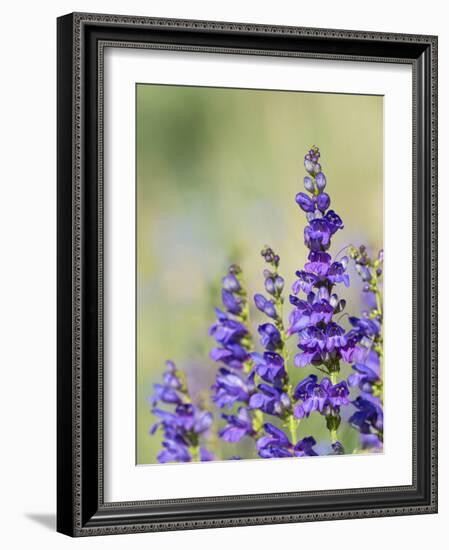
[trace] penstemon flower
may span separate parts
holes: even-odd
[[[228,409],[220,415],[226,423],[217,431],[222,442],[234,444],[247,437],[261,458],[317,456],[315,437],[298,438],[300,421],[315,413],[324,416],[331,440],[330,455],[346,454],[336,435],[342,421],[341,407],[354,407],[353,413],[345,415],[348,424],[360,431],[360,448],[365,449],[382,449],[383,436],[382,377],[382,324],[383,318],[381,284],[383,253],[373,260],[369,258],[364,246],[349,252],[364,283],[364,294],[368,298],[369,308],[361,317],[347,315],[351,327],[348,331],[339,324],[347,303],[335,292],[338,285],[349,287],[348,257],[333,257],[330,250],[333,236],[344,227],[338,213],[331,209],[331,197],[325,192],[327,181],[321,167],[319,149],[313,146],[304,157],[304,164],[307,174],[304,179],[305,192],[296,194],[296,202],[306,215],[304,242],[309,251],[306,264],[296,274],[289,300],[292,310],[285,328],[283,318],[285,280],[279,273],[280,257],[268,245],[263,248],[262,255],[267,265],[263,272],[265,293],[254,294],[254,304],[265,316],[256,333],[262,350],[257,353],[250,326],[248,296],[243,283],[242,270],[236,265],[232,265],[222,280],[221,300],[223,309],[215,309],[216,321],[208,331],[217,344],[210,352],[211,359],[219,365],[212,391],[212,400],[219,409]],[[152,427],[152,434],[159,428],[164,432],[163,450],[158,455],[159,462],[202,460],[211,460],[215,458],[202,444],[209,434],[213,421],[211,413],[192,403],[183,374],[169,360],[162,384],[155,384],[151,411],[161,420]],[[291,381],[291,366],[300,368],[313,366],[317,372],[304,377],[295,387]],[[296,337],[298,350],[292,361],[288,354],[287,339]],[[352,365],[352,372],[347,381],[339,377],[342,362]],[[170,410],[160,409],[156,405],[160,402],[170,406]],[[355,399],[350,394],[350,386],[359,392]],[[229,460],[239,460],[240,456],[232,455]]]
[[[272,424],[265,422],[264,427],[266,434],[257,441],[257,446],[259,454],[262,458],[278,458],[291,457],[318,456],[312,447],[317,443],[313,437],[307,437],[299,441],[295,444],[291,443],[289,439],[284,432]]]
[[[336,432],[341,422],[340,407],[349,404],[349,390],[345,381],[337,382],[341,361],[350,362],[356,350],[357,336],[354,332],[347,333],[335,320],[334,316],[344,310],[347,303],[334,292],[334,286],[341,283],[349,287],[349,277],[345,270],[349,261],[346,256],[339,260],[333,260],[329,252],[332,236],[339,230],[343,229],[343,222],[336,212],[329,209],[331,202],[330,196],[324,192],[327,182],[319,164],[320,154],[318,147],[313,147],[305,156],[304,165],[308,174],[304,179],[304,185],[309,194],[301,192],[296,195],[296,202],[306,214],[308,222],[304,230],[304,242],[309,250],[308,260],[303,269],[296,272],[297,278],[292,287],[290,302],[295,308],[291,314],[288,335],[297,334],[299,352],[295,357],[295,366],[299,367],[314,366],[328,375],[320,383],[314,374],[298,385],[294,395],[299,401],[293,412],[298,419],[308,415],[314,410],[325,416],[328,429],[331,433],[332,442],[336,444]],[[305,296],[300,298],[302,292]]]
[[[366,248],[363,244],[360,248],[351,247],[350,254],[355,263],[356,269],[364,284],[363,288],[369,307],[362,318],[350,317],[354,332],[358,333],[359,345],[358,361],[351,366],[354,372],[348,379],[350,386],[357,387],[362,391],[353,403],[357,411],[349,418],[349,422],[360,431],[360,440],[362,449],[382,449],[383,443],[383,419],[381,366],[383,345],[382,332],[383,313],[381,288],[383,269],[383,251],[379,252],[377,258],[371,259],[368,255]]]
[[[166,361],[166,370],[163,377],[163,384],[154,384],[154,394],[151,400],[153,414],[161,419],[152,426],[150,433],[154,434],[159,429],[163,429],[164,439],[162,444],[164,448],[158,455],[159,463],[172,462],[207,461],[215,459],[213,454],[200,444],[201,439],[206,435],[213,422],[212,413],[201,409],[192,403],[186,384],[185,374],[177,370],[175,364],[171,361]],[[170,405],[174,405],[174,410],[170,411],[155,407],[160,402]]]
[[[254,373],[252,369],[251,353],[253,348],[251,333],[248,327],[249,311],[246,292],[243,285],[241,268],[233,264],[229,269],[228,274],[223,278],[222,301],[225,311],[216,308],[217,322],[211,326],[209,333],[221,347],[212,349],[210,356],[214,361],[224,363],[225,367],[220,368],[212,389],[214,393],[212,398],[217,407],[230,409],[236,404],[240,405],[237,415],[222,414],[222,418],[227,422],[226,426],[219,431],[219,436],[225,441],[234,443],[239,441],[245,436],[256,437],[263,422],[260,411],[252,411],[249,406],[251,397],[255,393]]]
[[[279,256],[269,247],[265,246],[261,253],[265,261],[271,269],[264,269],[264,287],[271,298],[267,298],[261,294],[255,294],[254,299],[256,307],[266,315],[272,321],[259,325],[260,343],[265,350],[263,354],[253,353],[254,371],[262,381],[257,387],[257,392],[252,395],[249,405],[253,409],[259,409],[265,413],[279,418],[285,428],[289,430],[291,440],[295,445],[297,438],[298,422],[293,414],[292,389],[287,370],[288,358],[286,343],[287,336],[283,324],[282,312],[284,300],[282,293],[284,286],[284,280],[278,272],[280,260]],[[259,455],[263,457],[267,452],[262,453],[258,443]],[[264,424],[265,430],[267,425],[271,426],[271,424]]]

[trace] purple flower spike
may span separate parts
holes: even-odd
[[[174,409],[167,410],[152,406],[152,412],[160,420],[152,426],[150,433],[154,434],[159,428],[163,433],[163,448],[158,455],[159,463],[174,462],[188,462],[198,457],[202,460],[211,460],[211,455],[204,447],[202,453],[198,446],[199,438],[207,435],[213,421],[213,416],[209,411],[203,410],[192,403],[186,385],[181,379],[181,375],[173,362],[167,361],[166,365],[167,369],[164,375],[164,385],[154,384],[155,396],[152,400],[154,406],[159,400],[166,404],[174,405]]]

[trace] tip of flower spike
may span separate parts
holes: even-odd
[[[278,267],[280,260],[280,258],[269,245],[265,245],[261,251],[261,256],[265,259],[266,263],[267,263],[275,267]]]
[[[306,154],[304,158],[304,166],[306,170],[310,175],[314,176],[320,172],[321,172],[321,167],[319,163],[320,155],[319,149],[317,146],[313,146]]]
[[[231,264],[228,269],[229,274],[239,275],[242,271],[241,267],[239,265],[235,264]]]

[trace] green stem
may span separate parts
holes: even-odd
[[[200,448],[198,444],[197,446],[193,446],[190,448],[191,452],[192,460],[194,462],[198,462],[200,459]]]
[[[336,371],[332,371],[330,374],[330,378],[332,385],[335,385],[337,382],[337,373]],[[334,444],[337,440],[337,430],[330,430],[330,436],[332,444]]]
[[[288,426],[289,428],[291,441],[294,446],[297,442],[297,429],[299,424],[299,420],[295,419],[295,418],[292,413],[289,417],[288,422]]]

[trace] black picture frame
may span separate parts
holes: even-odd
[[[58,310],[58,400],[57,531],[72,536],[84,536],[166,530],[189,529],[429,513],[437,513],[437,37],[432,36],[305,28],[78,13],[58,17],[57,95],[58,191],[58,283],[57,288]],[[413,72],[413,180],[413,396],[413,484],[406,486],[322,491],[154,501],[133,502],[105,503],[103,497],[103,439],[102,286],[103,276],[102,253],[103,232],[102,219],[102,47],[107,42],[127,47],[136,43],[143,47],[224,52],[228,55],[239,54],[289,56],[411,64]]]

